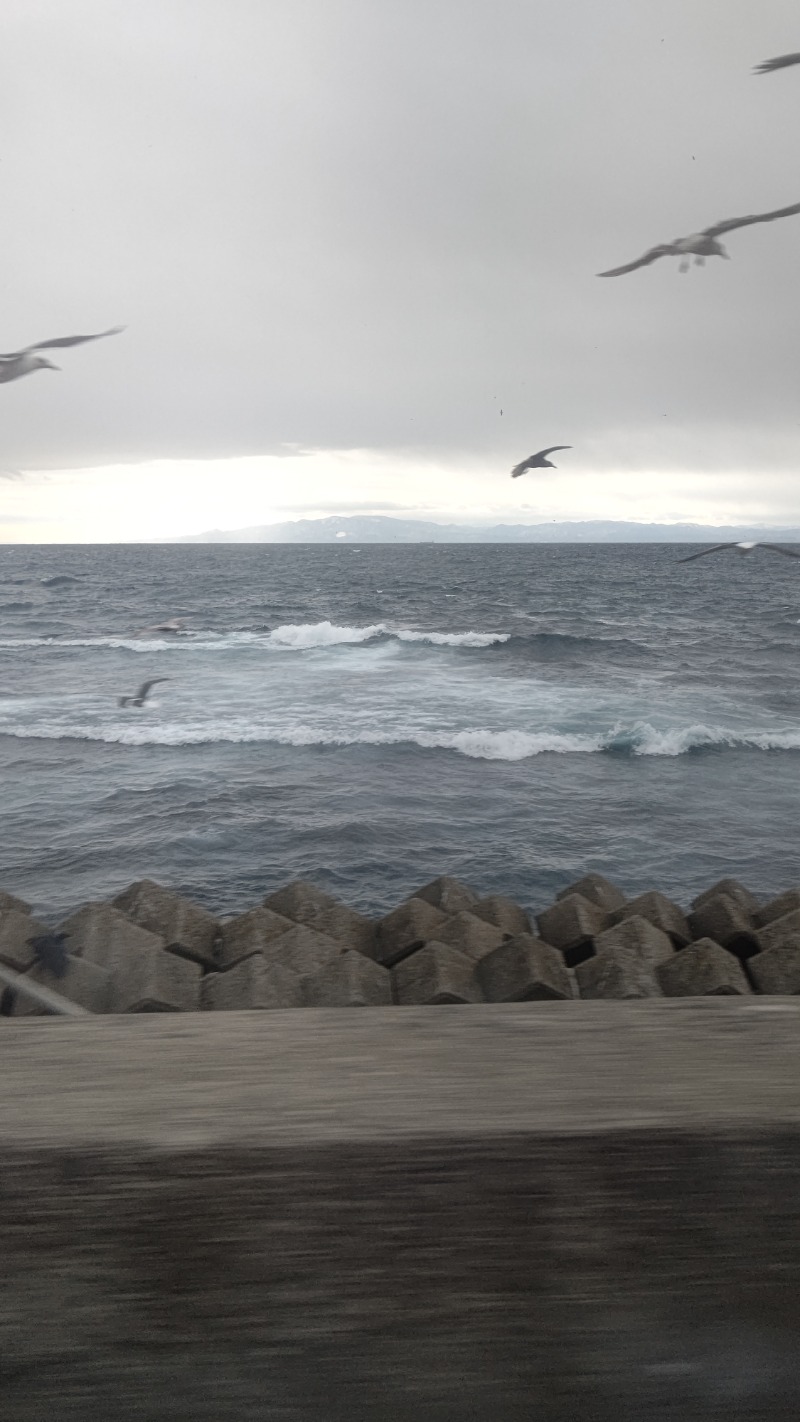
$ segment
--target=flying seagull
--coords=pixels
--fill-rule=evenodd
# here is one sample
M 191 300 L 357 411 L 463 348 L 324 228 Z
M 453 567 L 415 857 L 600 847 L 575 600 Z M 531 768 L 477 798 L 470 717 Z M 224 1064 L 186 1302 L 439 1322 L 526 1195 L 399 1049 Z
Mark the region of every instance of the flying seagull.
M 661 257 L 673 255 L 680 256 L 680 272 L 687 272 L 690 265 L 690 257 L 694 255 L 696 265 L 703 265 L 706 257 L 715 255 L 727 259 L 728 254 L 718 238 L 723 234 L 748 225 L 771 221 L 800 213 L 800 202 L 784 208 L 765 213 L 719 222 L 701 231 L 668 243 L 658 245 L 650 249 L 636 260 L 616 268 L 597 274 L 602 277 L 611 277 L 621 275 L 650 264 Z
M 130 704 L 137 707 L 141 707 L 144 703 L 148 695 L 151 688 L 155 685 L 170 679 L 166 677 L 162 677 L 145 681 L 138 689 L 134 696 L 123 696 L 118 698 L 118 704 L 122 707 Z
M 754 67 L 754 73 L 770 73 L 796 64 L 800 64 L 800 53 L 792 53 L 767 60 Z
M 115 327 L 103 332 L 90 335 L 81 335 L 52 339 L 34 344 L 13 353 L 0 354 L 0 383 L 9 382 L 43 368 L 57 370 L 61 368 L 37 353 L 43 350 L 69 347 L 119 333 L 125 328 Z
M 791 558 L 800 558 L 800 553 L 784 546 L 770 543 L 744 542 L 728 542 L 719 544 L 682 558 L 676 561 L 686 563 L 716 552 L 731 549 L 743 555 L 749 555 L 757 548 L 764 548 Z
M 554 464 L 547 459 L 547 455 L 558 450 L 573 448 L 570 446 L 552 446 L 533 454 L 513 468 L 511 472 L 511 478 L 518 478 L 529 470 L 539 468 L 557 468 Z

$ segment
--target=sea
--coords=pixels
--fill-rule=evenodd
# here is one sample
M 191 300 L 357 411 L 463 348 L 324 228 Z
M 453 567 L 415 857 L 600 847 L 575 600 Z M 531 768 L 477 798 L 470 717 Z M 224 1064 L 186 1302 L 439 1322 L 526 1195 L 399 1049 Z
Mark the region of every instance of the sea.
M 307 878 L 361 911 L 380 916 L 438 874 L 454 875 L 482 894 L 504 893 L 536 912 L 587 870 L 600 871 L 631 894 L 655 887 L 684 904 L 721 876 L 734 875 L 763 897 L 797 884 L 800 757 L 800 564 L 759 549 L 747 558 L 729 552 L 683 565 L 676 545 L 336 544 L 3 546 L 0 552 L 0 887 L 24 897 L 45 920 L 55 922 L 84 902 L 109 898 L 136 879 L 153 878 L 225 916 L 246 910 L 294 878 Z M 147 679 L 162 678 L 140 708 L 117 704 Z M 173 617 L 185 622 L 179 632 L 140 631 Z

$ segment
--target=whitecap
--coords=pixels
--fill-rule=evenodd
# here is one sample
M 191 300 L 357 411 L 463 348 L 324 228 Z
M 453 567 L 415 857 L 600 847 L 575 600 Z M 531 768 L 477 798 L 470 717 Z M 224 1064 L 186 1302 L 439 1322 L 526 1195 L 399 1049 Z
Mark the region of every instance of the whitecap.
M 676 757 L 694 751 L 713 748 L 773 750 L 800 750 L 800 729 L 735 729 L 719 726 L 708 726 L 699 723 L 684 727 L 677 727 L 659 730 L 646 723 L 636 723 L 631 732 L 631 747 L 635 755 Z
M 443 633 L 419 631 L 400 630 L 390 635 L 396 636 L 400 641 L 411 642 L 425 642 L 435 645 L 482 647 L 505 642 L 510 639 L 510 634 L 496 633 L 483 633 L 470 631 L 462 633 Z
M 273 646 L 289 649 L 299 650 L 350 643 L 360 643 L 385 634 L 388 630 L 383 622 L 362 627 L 337 626 L 328 620 L 317 624 L 285 625 L 273 630 L 267 637 L 268 643 Z
M 800 750 L 800 729 L 755 729 L 736 731 L 728 728 L 697 725 L 658 730 L 645 722 L 588 733 L 568 732 L 550 728 L 537 731 L 478 727 L 435 731 L 412 725 L 400 725 L 384 731 L 368 729 L 341 729 L 301 723 L 283 727 L 259 723 L 246 717 L 231 717 L 204 723 L 161 722 L 147 725 L 143 720 L 71 725 L 54 721 L 24 726 L 0 726 L 0 733 L 23 739 L 78 739 L 137 745 L 166 745 L 257 742 L 298 746 L 384 746 L 415 745 L 423 749 L 453 751 L 474 759 L 516 762 L 543 754 L 580 754 L 623 752 L 639 756 L 679 756 L 709 748 L 781 751 Z
M 165 639 L 124 636 L 99 636 L 81 638 L 43 637 L 0 640 L 0 649 L 45 648 L 107 648 L 128 650 L 138 654 L 165 651 L 210 651 L 221 652 L 259 646 L 270 651 L 300 651 L 350 644 L 359 644 L 384 637 L 411 643 L 416 642 L 444 646 L 480 648 L 509 640 L 510 633 L 468 631 L 448 633 L 391 627 L 383 622 L 364 626 L 340 626 L 328 620 L 314 624 L 289 624 L 280 626 L 267 633 L 243 631 L 224 633 L 196 630 Z

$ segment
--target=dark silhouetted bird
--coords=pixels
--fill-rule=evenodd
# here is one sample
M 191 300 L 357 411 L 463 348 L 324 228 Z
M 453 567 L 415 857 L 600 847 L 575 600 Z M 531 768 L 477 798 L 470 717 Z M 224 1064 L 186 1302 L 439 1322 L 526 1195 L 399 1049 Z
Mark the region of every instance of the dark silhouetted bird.
M 44 368 L 57 370 L 61 368 L 37 353 L 43 350 L 69 347 L 119 333 L 125 328 L 117 327 L 92 335 L 81 335 L 53 339 L 34 344 L 15 352 L 0 355 L 0 383 L 9 382 Z
M 570 446 L 552 446 L 533 454 L 513 468 L 511 472 L 511 477 L 516 478 L 533 469 L 542 468 L 557 468 L 554 464 L 547 459 L 547 455 L 558 450 L 573 448 Z
M 56 977 L 62 978 L 67 970 L 67 951 L 65 946 L 67 935 L 60 932 L 48 932 L 26 940 L 34 950 L 37 962 Z
M 793 558 L 800 558 L 800 553 L 784 546 L 769 543 L 747 542 L 725 542 L 679 559 L 678 562 L 685 563 L 724 550 L 731 549 L 742 555 L 749 555 L 758 548 L 763 548 Z
M 800 63 L 800 53 L 793 53 L 776 57 L 763 62 L 754 67 L 754 73 L 771 73 L 783 68 L 795 65 Z
M 166 677 L 162 677 L 149 680 L 143 683 L 138 689 L 134 696 L 122 696 L 118 698 L 118 704 L 122 707 L 129 705 L 141 707 L 147 698 L 151 688 L 155 685 L 170 679 Z
M 800 202 L 784 208 L 765 213 L 719 222 L 695 234 L 653 247 L 636 260 L 614 269 L 598 273 L 602 277 L 611 277 L 621 275 L 650 264 L 663 256 L 677 256 L 681 258 L 679 271 L 688 271 L 692 255 L 696 265 L 703 265 L 707 256 L 718 256 L 729 260 L 728 254 L 719 239 L 722 234 L 753 224 L 772 221 L 800 213 Z

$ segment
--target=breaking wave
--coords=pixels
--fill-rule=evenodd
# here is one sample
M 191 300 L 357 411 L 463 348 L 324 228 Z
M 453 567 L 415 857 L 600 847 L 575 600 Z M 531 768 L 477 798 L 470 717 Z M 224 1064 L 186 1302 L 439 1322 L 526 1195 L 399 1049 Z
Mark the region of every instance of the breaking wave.
M 281 728 L 231 716 L 208 724 L 142 723 L 134 725 L 120 723 L 74 726 L 43 722 L 36 726 L 0 728 L 0 733 L 21 739 L 82 740 L 131 745 L 157 745 L 170 746 L 227 743 L 268 743 L 301 747 L 373 746 L 412 746 L 433 750 L 450 750 L 474 759 L 516 762 L 543 754 L 612 753 L 635 756 L 675 757 L 706 751 L 742 750 L 781 751 L 800 750 L 800 728 L 739 730 L 700 725 L 659 730 L 644 722 L 581 733 L 551 729 L 532 732 L 513 729 L 498 730 L 479 728 L 435 731 L 401 726 L 383 731 L 351 731 L 300 724 Z
M 301 651 L 347 644 L 357 644 L 380 638 L 396 639 L 401 642 L 419 642 L 440 646 L 480 648 L 509 641 L 509 633 L 467 631 L 450 633 L 390 627 L 387 623 L 376 623 L 361 627 L 339 626 L 328 621 L 313 624 L 284 625 L 270 631 L 241 631 L 219 634 L 207 631 L 185 631 L 165 637 L 103 636 L 72 638 L 53 636 L 0 640 L 0 649 L 45 648 L 112 648 L 148 653 L 164 650 L 223 651 L 259 647 L 272 651 Z

